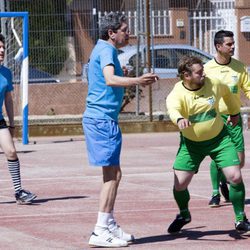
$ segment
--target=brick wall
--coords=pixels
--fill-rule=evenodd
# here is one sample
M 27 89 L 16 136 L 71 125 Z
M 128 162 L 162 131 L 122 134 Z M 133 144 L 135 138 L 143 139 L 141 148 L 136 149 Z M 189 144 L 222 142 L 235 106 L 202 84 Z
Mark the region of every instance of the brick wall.
M 80 82 L 76 82 L 72 83 L 64 83 L 42 84 L 29 84 L 29 115 L 50 115 L 57 114 L 55 115 L 66 114 L 82 114 L 85 108 L 85 101 L 87 93 L 87 85 Z M 21 106 L 19 103 L 19 95 L 15 94 L 15 93 L 19 93 L 19 85 L 16 85 L 14 94 L 15 115 L 20 114 L 19 110 Z

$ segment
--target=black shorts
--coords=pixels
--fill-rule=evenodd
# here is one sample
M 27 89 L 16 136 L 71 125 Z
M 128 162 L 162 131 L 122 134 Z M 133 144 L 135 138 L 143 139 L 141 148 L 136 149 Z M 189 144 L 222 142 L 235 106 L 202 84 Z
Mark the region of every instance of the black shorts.
M 0 121 L 0 129 L 8 128 L 8 127 L 5 120 L 3 119 L 1 120 Z

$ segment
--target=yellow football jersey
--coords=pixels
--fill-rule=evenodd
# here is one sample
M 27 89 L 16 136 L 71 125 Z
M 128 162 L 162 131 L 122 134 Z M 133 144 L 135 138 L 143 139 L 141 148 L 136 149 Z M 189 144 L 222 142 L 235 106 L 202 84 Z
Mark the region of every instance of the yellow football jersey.
M 223 121 L 218 111 L 219 100 L 223 98 L 225 102 L 228 106 L 229 113 L 233 115 L 238 113 L 238 109 L 235 102 L 230 99 L 231 94 L 227 86 L 222 84 L 216 79 L 211 79 L 206 77 L 204 86 L 198 90 L 194 91 L 189 90 L 184 86 L 182 81 L 178 81 L 166 99 L 166 103 L 169 116 L 173 123 L 177 125 L 177 120 L 182 117 L 187 119 L 191 122 L 191 126 L 181 131 L 183 136 L 193 141 L 202 141 L 209 140 L 217 136 L 221 131 L 224 125 Z
M 240 96 L 241 89 L 250 100 L 250 84 L 249 75 L 246 68 L 244 64 L 234 58 L 231 58 L 231 60 L 229 64 L 224 65 L 217 63 L 215 59 L 210 60 L 209 62 L 204 65 L 204 70 L 206 74 L 206 77 L 219 79 L 221 82 L 229 87 L 231 93 L 231 97 L 236 103 L 238 111 L 238 114 L 240 111 L 241 103 Z M 220 113 L 225 114 L 229 114 L 229 112 L 224 100 L 221 100 L 219 104 L 219 109 Z

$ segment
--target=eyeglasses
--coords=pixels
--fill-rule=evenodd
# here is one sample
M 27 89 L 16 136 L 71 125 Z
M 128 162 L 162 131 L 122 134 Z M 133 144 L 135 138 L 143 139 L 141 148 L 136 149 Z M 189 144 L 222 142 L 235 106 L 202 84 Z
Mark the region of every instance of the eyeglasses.
M 128 27 L 121 29 L 117 29 L 120 30 L 121 32 L 128 33 L 129 35 L 130 31 L 128 28 Z

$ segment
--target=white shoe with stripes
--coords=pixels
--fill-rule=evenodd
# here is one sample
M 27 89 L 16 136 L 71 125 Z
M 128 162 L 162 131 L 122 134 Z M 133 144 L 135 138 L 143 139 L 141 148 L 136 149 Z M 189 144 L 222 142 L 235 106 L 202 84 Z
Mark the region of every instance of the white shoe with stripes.
M 121 239 L 130 243 L 134 242 L 135 240 L 134 236 L 123 231 L 120 226 L 115 223 L 115 225 L 113 225 L 112 230 L 110 227 L 109 229 L 113 235 L 120 239 Z
M 128 246 L 128 245 L 127 241 L 120 239 L 113 235 L 108 229 L 103 230 L 101 233 L 97 234 L 94 232 L 92 233 L 90 238 L 89 241 L 89 246 L 92 247 L 124 247 Z

